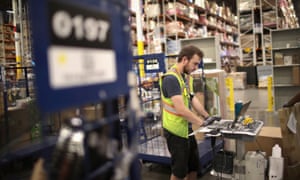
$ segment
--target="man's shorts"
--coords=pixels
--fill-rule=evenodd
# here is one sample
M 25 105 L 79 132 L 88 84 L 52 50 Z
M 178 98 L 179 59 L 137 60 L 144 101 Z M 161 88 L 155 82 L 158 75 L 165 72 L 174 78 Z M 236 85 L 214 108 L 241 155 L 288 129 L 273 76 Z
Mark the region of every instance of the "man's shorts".
M 197 172 L 199 168 L 199 157 L 197 144 L 194 136 L 190 136 L 188 139 L 177 136 L 164 129 L 164 135 L 167 141 L 167 143 L 168 149 L 171 155 L 171 166 L 172 174 L 179 178 L 183 178 L 189 173 L 195 171 Z

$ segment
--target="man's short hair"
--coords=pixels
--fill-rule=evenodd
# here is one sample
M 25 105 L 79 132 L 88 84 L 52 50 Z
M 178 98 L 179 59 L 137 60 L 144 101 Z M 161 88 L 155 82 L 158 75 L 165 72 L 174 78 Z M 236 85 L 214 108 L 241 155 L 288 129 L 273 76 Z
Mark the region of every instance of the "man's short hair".
M 189 46 L 184 46 L 179 53 L 178 58 L 178 60 L 176 61 L 181 62 L 184 56 L 186 56 L 188 59 L 189 61 L 195 54 L 197 55 L 202 59 L 204 55 L 202 51 L 200 49 L 193 45 L 187 45 Z

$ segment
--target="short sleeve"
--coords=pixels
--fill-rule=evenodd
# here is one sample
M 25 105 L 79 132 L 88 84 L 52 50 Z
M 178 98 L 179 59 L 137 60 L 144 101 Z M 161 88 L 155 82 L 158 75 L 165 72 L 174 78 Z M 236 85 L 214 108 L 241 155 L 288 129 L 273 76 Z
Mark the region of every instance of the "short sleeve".
M 169 98 L 175 95 L 181 95 L 181 92 L 180 85 L 176 77 L 172 75 L 168 75 L 164 77 L 162 81 L 162 92 L 165 97 Z

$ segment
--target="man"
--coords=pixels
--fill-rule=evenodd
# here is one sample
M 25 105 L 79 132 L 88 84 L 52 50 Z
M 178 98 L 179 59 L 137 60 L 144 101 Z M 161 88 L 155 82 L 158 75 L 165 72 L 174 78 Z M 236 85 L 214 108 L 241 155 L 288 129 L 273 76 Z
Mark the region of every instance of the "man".
M 180 51 L 177 62 L 168 72 L 161 77 L 160 81 L 162 101 L 163 108 L 162 109 L 163 114 L 162 114 L 164 133 L 166 138 L 169 151 L 171 155 L 171 167 L 172 173 L 170 178 L 171 180 L 184 179 L 184 178 L 189 180 L 193 179 L 197 179 L 197 173 L 199 166 L 199 158 L 197 144 L 194 136 L 188 136 L 188 134 L 192 132 L 191 124 L 199 125 L 202 126 L 208 123 L 191 111 L 191 107 L 209 121 L 215 120 L 213 118 L 209 118 L 209 115 L 197 98 L 193 96 L 193 79 L 189 74 L 197 69 L 203 57 L 203 52 L 195 46 L 186 46 Z

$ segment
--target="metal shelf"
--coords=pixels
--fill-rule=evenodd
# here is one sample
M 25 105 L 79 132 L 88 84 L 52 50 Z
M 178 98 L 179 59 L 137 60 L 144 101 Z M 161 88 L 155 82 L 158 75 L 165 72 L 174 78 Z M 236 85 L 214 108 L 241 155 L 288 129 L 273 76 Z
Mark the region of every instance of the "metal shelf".
M 281 107 L 286 101 L 294 96 L 299 90 L 300 86 L 300 82 L 299 78 L 300 74 L 300 66 L 298 59 L 291 59 L 295 64 L 282 64 L 276 65 L 275 58 L 275 53 L 281 53 L 286 56 L 290 56 L 297 55 L 300 48 L 297 46 L 298 44 L 297 40 L 300 36 L 300 28 L 296 29 L 291 29 L 279 30 L 271 31 L 272 48 L 273 66 L 273 74 L 274 108 L 277 109 Z M 283 47 L 288 44 L 289 47 Z M 294 61 L 297 60 L 298 62 Z
M 290 64 L 288 65 L 273 65 L 273 68 L 291 68 L 296 66 L 300 66 L 300 64 Z

